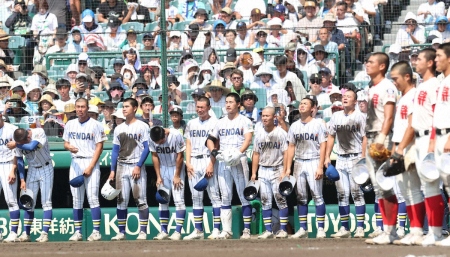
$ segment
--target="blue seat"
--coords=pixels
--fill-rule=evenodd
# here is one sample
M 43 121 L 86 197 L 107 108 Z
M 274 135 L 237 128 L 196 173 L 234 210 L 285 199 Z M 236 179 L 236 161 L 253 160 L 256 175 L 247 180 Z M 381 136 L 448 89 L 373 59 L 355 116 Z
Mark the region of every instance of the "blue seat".
M 139 22 L 128 22 L 124 24 L 122 24 L 122 28 L 126 31 L 130 29 L 134 29 L 137 32 L 143 32 L 144 30 L 144 24 Z
M 127 90 L 126 92 L 125 90 L 124 97 L 124 98 L 128 98 L 131 97 L 132 93 L 133 93 L 132 90 Z
M 147 25 L 146 25 L 144 30 L 147 32 L 153 32 L 158 25 L 160 23 L 157 21 L 151 23 L 147 23 Z
M 194 100 L 184 100 L 182 101 L 181 101 L 180 105 L 183 109 L 183 107 L 187 107 L 190 103 L 194 103 Z
M 8 48 L 12 49 L 16 49 L 25 46 L 25 38 L 21 36 L 11 36 L 9 39 Z
M 151 95 L 154 100 L 158 99 L 159 96 L 162 92 L 162 90 L 152 90 L 151 93 Z
M 370 81 L 349 81 L 349 83 L 351 83 L 355 85 L 358 89 L 363 89 L 369 86 Z

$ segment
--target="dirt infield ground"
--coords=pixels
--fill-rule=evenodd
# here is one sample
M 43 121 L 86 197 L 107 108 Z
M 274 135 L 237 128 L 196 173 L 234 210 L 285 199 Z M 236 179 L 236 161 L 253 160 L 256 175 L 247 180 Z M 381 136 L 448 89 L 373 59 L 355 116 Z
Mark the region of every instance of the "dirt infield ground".
M 275 257 L 294 256 L 341 257 L 356 256 L 360 257 L 423 256 L 445 256 L 450 255 L 450 248 L 442 247 L 407 247 L 390 245 L 386 246 L 380 246 L 366 245 L 362 239 L 307 239 L 295 240 L 287 239 L 285 240 L 252 240 L 244 241 L 238 240 L 216 241 L 180 241 L 176 242 L 170 241 L 151 241 L 91 242 L 82 242 L 74 243 L 70 242 L 46 243 L 30 243 L 0 244 L 0 256 L 82 256 L 108 257 L 119 256 L 127 257 L 144 256 L 193 257 L 212 256 L 216 257 L 253 256 L 268 256 Z

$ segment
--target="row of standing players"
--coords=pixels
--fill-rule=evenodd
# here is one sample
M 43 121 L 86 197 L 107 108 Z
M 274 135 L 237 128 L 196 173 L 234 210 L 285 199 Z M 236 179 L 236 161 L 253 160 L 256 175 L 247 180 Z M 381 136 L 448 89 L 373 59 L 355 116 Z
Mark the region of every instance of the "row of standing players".
M 167 228 L 169 217 L 168 204 L 159 204 L 161 231 L 154 239 L 180 240 L 185 215 L 184 194 L 184 152 L 186 152 L 186 166 L 193 199 L 195 231 L 183 239 L 203 239 L 203 194 L 192 188 L 204 175 L 209 181 L 207 189 L 213 206 L 214 228 L 209 238 L 227 239 L 232 237 L 231 226 L 231 197 L 234 182 L 241 201 L 244 224 L 242 239 L 249 239 L 252 211 L 249 202 L 242 196 L 246 181 L 256 179 L 257 170 L 263 208 L 263 217 L 266 230 L 259 238 L 287 238 L 286 228 L 288 217 L 286 199 L 277 192 L 280 178 L 291 175 L 291 165 L 297 184 L 297 197 L 300 228 L 291 238 L 308 237 L 306 225 L 308 184 L 315 203 L 318 228 L 317 237 L 324 237 L 325 206 L 322 195 L 323 165 L 327 166 L 334 141 L 338 142 L 336 167 L 341 178 L 336 183 L 339 201 L 342 227 L 334 237 L 348 237 L 348 199 L 351 193 L 356 205 L 357 217 L 364 207 L 363 198 L 357 198 L 362 192 L 350 175 L 353 167 L 359 159 L 364 158 L 371 163 L 369 171 L 383 221 L 383 231 L 366 242 L 378 244 L 398 243 L 402 244 L 449 245 L 450 241 L 442 238 L 441 229 L 444 211 L 439 182 L 424 182 L 416 173 L 426 152 L 435 152 L 437 160 L 442 153 L 450 151 L 447 132 L 450 126 L 444 117 L 448 102 L 448 77 L 440 83 L 434 76 L 435 67 L 445 75 L 450 75 L 450 44 L 444 44 L 436 51 L 427 48 L 421 52 L 416 70 L 425 81 L 416 88 L 411 84 L 412 70 L 407 63 L 399 62 L 391 70 L 392 82 L 385 78 L 390 59 L 383 53 L 373 53 L 367 63 L 367 72 L 374 84 L 368 91 L 369 96 L 367 117 L 356 109 L 356 92 L 347 89 L 343 94 L 344 110 L 334 113 L 327 128 L 324 122 L 311 116 L 315 104 L 314 97 L 308 96 L 302 100 L 299 109 L 301 118 L 286 131 L 286 126 L 282 120 L 274 127 L 275 108 L 267 107 L 262 112 L 262 126 L 253 128 L 251 121 L 239 114 L 240 97 L 230 92 L 226 99 L 227 116 L 219 120 L 208 117 L 209 100 L 201 97 L 197 102 L 198 118 L 189 122 L 184 136 L 174 129 L 152 128 L 135 118 L 137 103 L 132 98 L 124 101 L 123 111 L 127 121 L 118 126 L 114 134 L 110 180 L 116 180 L 116 187 L 121 190 L 117 200 L 117 215 L 119 231 L 111 240 L 124 240 L 128 203 L 131 190 L 138 207 L 141 232 L 136 239 L 147 239 L 148 208 L 146 198 L 146 175 L 144 161 L 151 151 L 157 178 L 157 186 L 163 185 L 171 190 L 176 208 L 176 231 L 169 237 Z M 76 231 L 69 240 L 81 241 L 82 202 L 86 191 L 91 209 L 94 230 L 87 240 L 94 241 L 102 239 L 99 232 L 101 217 L 98 201 L 99 175 L 98 159 L 102 150 L 102 142 L 106 139 L 101 126 L 87 117 L 87 101 L 77 99 L 76 106 L 78 119 L 68 122 L 64 131 L 65 148 L 71 152 L 73 158 L 70 171 L 70 178 L 85 174 L 85 184 L 78 188 L 71 187 L 74 203 L 74 218 Z M 40 188 L 44 196 L 51 194 L 52 175 L 45 183 L 37 173 L 46 171 L 50 159 L 35 160 L 49 145 L 38 142 L 43 136 L 38 129 L 23 131 L 5 123 L 3 127 L 2 139 L 15 138 L 15 145 L 8 144 L 4 150 L 10 149 L 12 160 L 0 164 L 9 172 L 3 187 L 12 193 L 15 182 L 14 169 L 18 165 L 22 187 Z M 376 183 L 375 172 L 381 164 L 366 154 L 366 147 L 375 144 L 378 149 L 389 148 L 402 156 L 412 149 L 417 152 L 414 165 L 409 165 L 408 171 L 397 176 L 398 185 L 405 200 L 410 221 L 410 233 L 400 240 L 395 229 L 397 223 L 398 201 L 392 190 L 384 191 Z M 214 157 L 215 150 L 238 149 L 244 154 L 251 142 L 255 130 L 252 175 L 248 178 L 249 171 L 245 156 L 242 163 L 232 167 Z M 17 202 L 14 197 L 7 200 L 10 206 L 12 231 L 5 241 L 29 241 L 30 226 L 33 219 L 33 209 L 25 212 L 25 231 L 19 238 L 16 234 L 19 216 Z M 42 197 L 44 213 L 44 229 L 37 241 L 44 242 L 48 240 L 47 230 L 51 220 L 51 197 Z M 272 195 L 278 205 L 280 218 L 280 230 L 274 235 L 271 228 Z M 26 185 L 22 177 L 21 154 L 26 156 L 29 166 Z M 426 212 L 430 232 L 424 237 L 422 229 Z M 362 229 L 363 216 L 358 220 L 357 231 Z M 442 177 L 443 185 L 448 186 L 447 178 Z M 398 90 L 403 95 L 398 99 Z M 36 166 L 29 161 L 36 160 Z

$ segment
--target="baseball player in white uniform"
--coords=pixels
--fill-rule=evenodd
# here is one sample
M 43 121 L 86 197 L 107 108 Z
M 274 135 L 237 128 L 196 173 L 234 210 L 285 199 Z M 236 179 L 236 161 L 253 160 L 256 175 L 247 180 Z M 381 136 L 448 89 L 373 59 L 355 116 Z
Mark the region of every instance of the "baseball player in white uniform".
M 161 229 L 160 233 L 153 239 L 158 240 L 163 240 L 167 239 L 174 240 L 180 240 L 186 212 L 184 197 L 184 185 L 185 177 L 184 152 L 186 147 L 182 134 L 176 129 L 165 129 L 159 126 L 153 126 L 150 131 L 150 139 L 149 148 L 152 154 L 152 159 L 157 177 L 156 186 L 162 185 L 169 190 L 169 199 L 171 193 L 173 196 L 174 203 L 176 207 L 176 231 L 169 237 L 167 228 L 170 216 L 168 204 L 159 204 L 159 213 Z
M 86 192 L 91 211 L 93 223 L 93 231 L 87 239 L 90 241 L 96 241 L 101 240 L 100 228 L 101 214 L 98 197 L 99 193 L 100 173 L 99 158 L 103 149 L 103 143 L 107 138 L 102 124 L 88 117 L 88 101 L 84 98 L 78 98 L 75 104 L 77 119 L 71 120 L 66 123 L 63 136 L 65 149 L 71 152 L 72 159 L 69 176 L 70 180 L 80 175 L 84 175 L 84 184 L 79 187 L 71 187 L 71 191 L 73 198 L 73 216 L 76 232 L 70 237 L 69 241 L 82 241 L 82 236 L 81 232 L 83 216 L 83 210 L 84 194 Z
M 308 201 L 308 193 L 307 188 L 309 187 L 316 206 L 316 218 L 318 225 L 316 238 L 325 238 L 324 224 L 326 209 L 322 194 L 323 180 L 323 165 L 325 157 L 327 134 L 326 123 L 321 119 L 312 118 L 313 109 L 317 104 L 317 97 L 308 94 L 301 102 L 299 108 L 301 118 L 292 124 L 288 132 L 287 139 L 289 143 L 287 151 L 285 175 L 289 175 L 295 156 L 295 161 L 293 170 L 293 174 L 297 181 L 297 204 L 300 229 L 290 238 L 308 238 L 307 226 Z
M 186 146 L 186 166 L 189 179 L 189 184 L 192 195 L 195 230 L 189 235 L 183 238 L 185 240 L 204 239 L 203 224 L 203 198 L 204 192 L 199 192 L 193 188 L 203 177 L 208 177 L 208 186 L 206 189 L 211 200 L 213 209 L 213 220 L 214 228 L 208 239 L 216 239 L 220 233 L 220 213 L 221 201 L 217 176 L 217 172 L 214 172 L 214 165 L 210 159 L 210 152 L 205 143 L 209 135 L 214 128 L 217 122 L 217 118 L 209 116 L 210 102 L 208 98 L 201 96 L 196 100 L 196 111 L 199 117 L 189 121 L 185 130 Z
M 338 195 L 340 220 L 341 222 L 341 229 L 336 233 L 330 236 L 334 238 L 345 238 L 350 237 L 349 224 L 349 219 L 350 209 L 349 198 L 351 193 L 355 206 L 357 225 L 354 237 L 359 238 L 364 238 L 364 232 L 365 206 L 364 194 L 358 184 L 356 184 L 351 174 L 353 167 L 365 154 L 367 140 L 365 136 L 365 130 L 366 116 L 358 110 L 356 110 L 357 98 L 356 87 L 352 90 L 346 90 L 342 95 L 342 102 L 344 110 L 333 113 L 328 126 L 328 134 L 326 156 L 324 165 L 327 167 L 331 163 L 330 156 L 334 146 L 335 138 L 337 138 L 337 151 L 336 170 L 338 171 L 340 179 L 335 182 Z
M 117 218 L 119 227 L 119 231 L 116 236 L 110 239 L 114 241 L 126 240 L 126 234 L 127 208 L 130 198 L 130 189 L 132 192 L 132 197 L 138 208 L 140 231 L 136 240 L 146 240 L 147 236 L 147 229 L 149 213 L 146 195 L 147 175 L 145 168 L 145 162 L 149 153 L 149 128 L 148 124 L 136 119 L 135 114 L 138 108 L 138 101 L 132 98 L 126 98 L 123 103 L 123 114 L 126 119 L 125 122 L 116 127 L 114 131 L 113 146 L 111 157 L 111 170 L 109 180 L 116 180 L 116 189 L 120 189 L 121 191 L 117 199 Z
M 450 43 L 445 43 L 440 45 L 436 52 L 436 70 L 443 73 L 445 79 L 439 84 L 433 118 L 433 128 L 430 142 L 429 151 L 434 151 L 436 164 L 440 172 L 442 181 L 443 181 L 447 195 L 450 191 L 450 176 L 443 172 L 443 168 L 448 169 L 448 167 L 443 167 L 441 164 L 441 159 L 444 154 L 448 154 L 450 151 L 450 139 L 449 135 L 450 131 L 450 121 L 448 118 L 448 114 L 450 110 L 449 92 L 450 88 L 450 64 L 448 60 L 450 57 Z M 445 239 L 441 241 L 441 237 L 437 237 L 435 232 L 435 239 L 437 245 L 450 246 L 450 239 Z M 439 216 L 434 217 L 437 227 L 440 219 L 442 220 L 443 214 L 439 218 Z M 439 202 L 438 196 L 435 196 L 435 201 L 437 201 L 433 204 L 437 206 Z M 441 215 L 440 211 L 444 211 L 439 209 L 439 215 Z M 429 223 L 431 225 L 430 220 Z
M 413 80 L 413 72 L 411 67 L 408 62 L 401 61 L 393 65 L 390 75 L 391 79 L 398 90 L 402 95 L 397 104 L 393 130 L 393 134 L 392 141 L 394 144 L 391 152 L 396 155 L 405 157 L 405 171 L 396 176 L 396 186 L 401 193 L 396 195 L 399 203 L 399 212 L 403 212 L 400 209 L 403 208 L 405 213 L 407 212 L 407 206 L 410 206 L 414 197 L 420 199 L 420 202 L 423 202 L 423 197 L 420 191 L 420 180 L 411 180 L 411 177 L 417 177 L 416 167 L 414 164 L 415 155 L 412 159 L 410 156 L 415 154 L 413 146 L 414 130 L 411 125 L 413 114 L 416 89 Z M 412 214 L 411 221 L 412 231 L 417 232 L 419 223 L 423 225 L 423 215 L 420 222 L 417 221 L 418 214 L 413 213 L 410 207 L 408 214 Z M 417 183 L 415 191 L 418 195 L 414 196 L 409 188 L 411 182 Z M 404 236 L 403 228 L 399 227 L 396 234 L 400 237 Z M 387 240 L 382 243 L 391 243 Z M 396 244 L 400 243 L 399 239 Z M 420 226 L 420 231 L 423 229 Z M 404 194 L 405 199 L 402 198 Z
M 36 240 L 38 242 L 48 242 L 48 233 L 52 218 L 52 194 L 54 175 L 54 171 L 47 138 L 42 128 L 36 128 L 27 130 L 20 128 L 14 132 L 14 138 L 17 150 L 21 154 L 18 158 L 18 169 L 21 176 L 21 183 L 20 188 L 23 190 L 30 189 L 33 193 L 33 199 L 37 199 L 38 191 L 41 190 L 41 200 L 43 211 L 43 228 L 41 234 Z M 34 210 L 36 202 L 34 202 L 32 208 L 24 213 L 24 230 L 19 238 L 20 242 L 29 242 L 31 226 L 34 218 Z M 28 172 L 25 174 L 23 155 L 28 163 Z
M 433 182 L 427 182 L 419 178 L 417 171 L 421 169 L 422 161 L 428 153 L 428 149 L 433 125 L 433 113 L 436 102 L 436 98 L 439 82 L 435 76 L 435 66 L 436 50 L 429 48 L 421 51 L 417 57 L 416 68 L 416 72 L 420 74 L 423 80 L 417 87 L 413 101 L 411 125 L 415 135 L 415 170 L 411 170 L 402 174 L 397 177 L 401 191 L 405 198 L 407 206 L 407 211 L 410 222 L 410 233 L 398 242 L 393 242 L 405 245 L 420 244 L 424 243 L 429 246 L 435 240 L 434 234 L 441 236 L 441 227 L 444 214 L 444 210 L 442 207 L 444 203 L 441 195 L 439 179 Z M 429 222 L 429 231 L 427 240 L 422 240 L 425 214 Z M 396 133 L 396 125 L 394 125 L 394 133 Z M 423 188 L 423 195 L 421 191 L 421 185 Z M 430 151 L 434 152 L 434 148 Z
M 285 166 L 283 161 L 286 154 L 287 146 L 287 132 L 279 126 L 275 126 L 274 122 L 276 113 L 274 107 L 265 107 L 262 112 L 262 123 L 264 128 L 259 130 L 257 134 L 255 134 L 252 161 L 252 173 L 251 180 L 255 182 L 257 170 L 260 183 L 260 191 L 262 207 L 262 214 L 266 231 L 257 237 L 261 239 L 273 238 L 272 225 L 272 198 L 274 197 L 279 210 L 280 228 L 276 234 L 276 238 L 288 238 L 286 226 L 288 221 L 288 208 L 286 198 L 278 192 L 280 180 L 284 175 Z
M 0 230 L 0 241 L 9 242 L 18 242 L 18 237 L 17 233 L 20 217 L 20 212 L 17 200 L 17 181 L 16 177 L 17 159 L 18 152 L 14 150 L 13 135 L 17 127 L 3 121 L 2 115 L 0 112 L 0 185 L 0 193 L 3 188 L 6 203 L 8 206 L 11 226 L 11 230 L 7 238 L 3 239 L 2 234 L 6 232 Z
M 367 119 L 366 123 L 367 151 L 369 153 L 369 149 L 370 145 L 375 144 L 376 149 L 380 151 L 391 148 L 389 137 L 393 123 L 395 107 L 398 93 L 397 89 L 390 80 L 385 77 L 389 64 L 389 57 L 383 53 L 378 52 L 372 54 L 369 58 L 366 64 L 367 74 L 371 77 L 372 85 L 369 89 L 369 97 Z M 379 209 L 381 212 L 384 232 L 378 227 L 371 236 L 376 238 L 380 236 L 382 240 L 376 240 L 377 244 L 387 240 L 391 242 L 398 239 L 395 228 L 397 224 L 398 202 L 394 190 L 385 191 L 380 188 L 376 181 L 375 173 L 384 162 L 374 160 L 368 153 L 365 159 L 370 162 L 369 169 L 369 173 L 376 197 L 375 201 L 379 203 Z M 374 243 L 374 239 L 367 239 L 366 243 Z
M 222 198 L 221 217 L 222 227 L 222 231 L 218 238 L 222 239 L 228 239 L 232 237 L 232 216 L 231 205 L 233 189 L 233 181 L 234 181 L 238 195 L 242 205 L 242 212 L 244 224 L 244 230 L 241 239 L 250 239 L 250 226 L 252 218 L 252 209 L 250 204 L 244 197 L 243 192 L 249 176 L 248 162 L 245 153 L 251 142 L 253 134 L 253 123 L 246 117 L 239 113 L 240 104 L 240 96 L 236 93 L 229 93 L 226 98 L 226 105 L 227 115 L 218 121 L 214 129 L 208 138 L 207 143 L 208 148 L 211 152 L 211 160 L 214 164 L 219 150 L 215 147 L 219 144 L 221 152 L 228 149 L 234 149 L 242 154 L 240 158 L 241 162 L 235 166 L 228 166 L 224 161 L 218 161 L 218 178 L 220 191 Z

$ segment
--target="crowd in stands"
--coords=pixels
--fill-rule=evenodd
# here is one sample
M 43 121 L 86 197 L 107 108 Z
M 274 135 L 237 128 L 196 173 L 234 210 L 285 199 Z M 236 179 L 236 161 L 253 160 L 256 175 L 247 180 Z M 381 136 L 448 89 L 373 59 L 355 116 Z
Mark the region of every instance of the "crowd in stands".
M 110 133 L 123 119 L 121 112 L 121 102 L 128 97 L 136 98 L 141 104 L 137 114 L 151 125 L 162 124 L 162 87 L 168 87 L 168 108 L 173 126 L 182 129 L 184 122 L 195 115 L 195 99 L 203 94 L 211 99 L 213 115 L 220 117 L 226 113 L 224 99 L 228 92 L 253 95 L 243 102 L 242 112 L 256 123 L 260 120 L 259 109 L 268 104 L 289 108 L 308 93 L 316 96 L 319 103 L 319 115 L 326 119 L 331 116 L 331 104 L 339 105 L 338 85 L 353 78 L 354 64 L 364 63 L 369 44 L 382 38 L 382 29 L 380 7 L 390 3 L 382 0 L 339 1 L 295 0 L 188 0 L 168 1 L 162 6 L 159 0 L 108 0 L 94 1 L 20 0 L 4 1 L 3 11 L 8 14 L 0 34 L 0 109 L 5 120 L 24 126 L 39 126 L 56 128 L 49 134 L 61 136 L 61 129 L 66 121 L 75 117 L 74 100 L 82 96 L 90 100 L 90 114 L 104 124 L 106 132 Z M 396 42 L 389 50 L 393 60 L 414 56 L 405 46 L 414 44 L 447 42 L 450 37 L 450 29 L 444 3 L 430 0 L 421 5 L 416 14 L 408 13 L 397 35 Z M 167 50 L 176 54 L 161 58 L 161 8 L 165 9 Z M 68 63 L 61 64 L 57 55 L 75 54 Z M 355 77 L 355 81 L 367 81 L 369 76 L 363 71 Z M 161 70 L 162 61 L 168 61 L 168 70 Z M 98 54 L 105 54 L 105 61 L 98 62 Z M 167 85 L 162 85 L 162 77 L 166 77 Z M 355 52 L 355 60 L 350 56 Z

